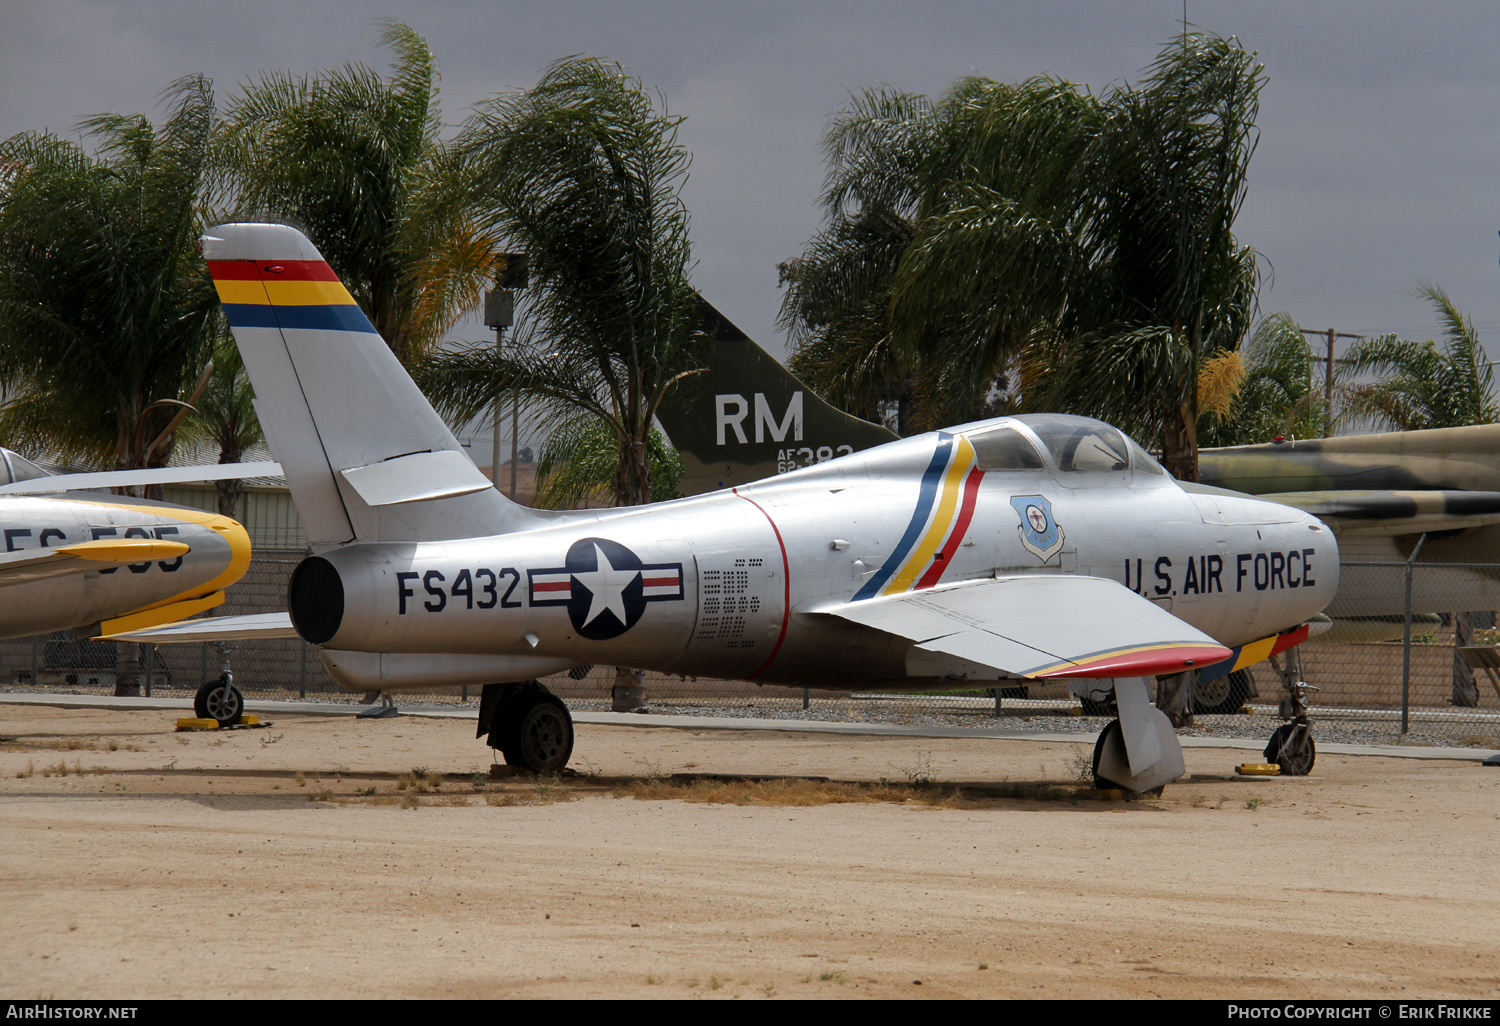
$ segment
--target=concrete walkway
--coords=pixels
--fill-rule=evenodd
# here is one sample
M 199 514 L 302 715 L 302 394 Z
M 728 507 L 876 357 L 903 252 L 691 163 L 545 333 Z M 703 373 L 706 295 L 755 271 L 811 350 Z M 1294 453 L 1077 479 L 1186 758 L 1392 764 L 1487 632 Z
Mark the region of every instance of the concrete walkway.
M 1045 732 L 997 728 L 974 728 L 862 723 L 836 723 L 798 720 L 600 712 L 585 711 L 572 714 L 576 723 L 699 730 L 715 729 L 788 731 L 853 735 L 877 735 L 943 738 L 983 738 L 1005 740 L 1084 743 L 1093 741 L 1098 734 Z M 180 698 L 128 698 L 93 695 L 54 695 L 27 693 L 0 693 L 0 705 L 11 704 L 48 706 L 68 708 L 159 709 L 191 714 L 191 702 Z M 1480 762 L 1500 753 L 1493 749 L 1323 743 L 1318 746 L 1319 753 L 1331 754 Z M 374 707 L 354 704 L 290 701 L 246 700 L 247 712 L 271 715 L 354 715 Z M 1183 748 L 1214 748 L 1261 752 L 1266 740 L 1229 738 L 1181 737 Z M 475 719 L 477 709 L 410 709 L 403 709 L 400 715 L 435 718 Z

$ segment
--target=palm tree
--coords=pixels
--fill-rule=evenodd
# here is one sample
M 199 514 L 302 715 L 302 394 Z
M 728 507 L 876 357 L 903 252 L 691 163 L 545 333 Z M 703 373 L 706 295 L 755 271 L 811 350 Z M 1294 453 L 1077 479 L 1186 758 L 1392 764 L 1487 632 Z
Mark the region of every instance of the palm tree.
M 604 421 L 585 415 L 553 427 L 537 463 L 536 505 L 543 508 L 572 509 L 612 504 L 619 449 L 610 426 Z M 653 500 L 660 501 L 680 497 L 677 487 L 684 472 L 681 457 L 659 430 L 652 430 L 647 442 L 647 456 L 650 466 Z
M 787 288 L 778 322 L 794 343 L 789 367 L 820 395 L 849 412 L 872 421 L 881 421 L 884 401 L 898 402 L 898 433 L 906 433 L 914 413 L 914 366 L 892 348 L 889 319 L 892 286 L 901 258 L 916 235 L 917 207 L 921 197 L 919 170 L 940 139 L 940 118 L 947 112 L 922 96 L 879 87 L 854 95 L 846 108 L 834 117 L 822 143 L 828 168 L 822 201 L 827 226 L 808 242 L 801 256 L 779 264 L 780 283 Z
M 254 394 L 238 349 L 229 333 L 224 331 L 219 335 L 214 351 L 212 376 L 205 391 L 194 405 L 195 413 L 184 425 L 181 432 L 185 437 L 204 440 L 219 448 L 218 464 L 240 463 L 246 452 L 263 441 L 263 433 L 253 405 Z M 218 510 L 223 516 L 238 517 L 237 504 L 243 492 L 243 479 L 217 480 Z
M 876 309 L 889 294 L 886 333 L 868 329 L 870 367 L 914 366 L 922 421 L 928 426 L 973 414 L 1001 381 L 1018 390 L 1026 407 L 1093 413 L 1161 443 L 1168 468 L 1181 477 L 1196 478 L 1197 383 L 1203 362 L 1236 345 L 1248 327 L 1258 276 L 1255 255 L 1231 234 L 1254 145 L 1262 67 L 1236 41 L 1189 32 L 1164 49 L 1139 87 L 1116 87 L 1098 95 L 1046 76 L 1011 86 L 981 78 L 963 78 L 935 105 L 875 92 L 856 99 L 830 132 L 829 225 L 808 249 L 812 266 L 833 265 L 821 252 L 832 247 L 858 272 L 842 271 L 840 280 L 856 288 L 841 310 Z M 840 244 L 854 226 L 892 210 L 912 227 L 908 245 L 887 231 L 879 245 Z M 794 278 L 786 309 L 821 343 L 820 305 L 806 275 Z
M 1420 281 L 1414 294 L 1429 301 L 1437 313 L 1444 340 L 1441 349 L 1435 341 L 1413 342 L 1389 334 L 1361 341 L 1350 349 L 1343 362 L 1350 375 L 1374 372 L 1384 375 L 1379 381 L 1349 387 L 1346 405 L 1349 415 L 1370 418 L 1382 426 L 1403 430 L 1460 426 L 1500 421 L 1500 407 L 1493 398 L 1493 370 L 1472 322 L 1437 284 Z
M 467 189 L 486 203 L 480 225 L 528 257 L 527 315 L 503 357 L 487 344 L 437 356 L 418 370 L 419 383 L 444 413 L 460 421 L 482 416 L 497 396 L 515 391 L 534 414 L 562 422 L 582 415 L 608 427 L 616 456 L 611 493 L 616 505 L 644 504 L 655 495 L 648 446 L 655 410 L 671 385 L 689 369 L 697 299 L 689 281 L 688 213 L 678 193 L 691 158 L 675 137 L 681 119 L 657 108 L 640 83 L 616 64 L 577 56 L 554 63 L 532 90 L 499 96 L 480 106 L 460 139 L 469 172 Z
M 1306 338 L 1289 314 L 1280 312 L 1262 319 L 1241 349 L 1225 351 L 1206 362 L 1199 383 L 1199 437 L 1206 446 L 1229 446 L 1266 442 L 1276 437 L 1307 438 L 1322 436 L 1324 427 L 1324 396 L 1313 376 L 1314 353 Z
M 218 204 L 229 208 L 222 217 L 292 220 L 307 232 L 398 357 L 406 363 L 427 352 L 463 313 L 474 306 L 497 269 L 495 247 L 474 226 L 461 184 L 461 167 L 456 154 L 441 142 L 436 63 L 424 39 L 401 22 L 386 21 L 378 42 L 395 52 L 394 73 L 388 81 L 363 63 L 351 63 L 318 76 L 295 77 L 285 72 L 265 72 L 226 104 L 218 145 Z
M 164 94 L 168 115 L 159 126 L 140 115 L 102 114 L 84 121 L 81 128 L 98 143 L 95 153 L 48 133 L 22 133 L 0 143 L 0 377 L 8 392 L 20 395 L 0 412 L 0 432 L 7 445 L 48 449 L 73 458 L 124 469 L 166 465 L 172 449 L 171 432 L 163 430 L 182 407 L 180 400 L 210 355 L 216 297 L 196 245 L 202 226 L 196 213 L 214 114 L 211 83 L 200 75 L 176 81 Z

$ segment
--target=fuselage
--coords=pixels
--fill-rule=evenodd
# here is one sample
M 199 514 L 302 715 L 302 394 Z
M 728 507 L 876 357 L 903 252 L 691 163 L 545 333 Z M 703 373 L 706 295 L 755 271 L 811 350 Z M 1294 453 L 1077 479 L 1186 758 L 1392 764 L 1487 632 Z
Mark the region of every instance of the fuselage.
M 1112 579 L 1230 647 L 1292 628 L 1318 613 L 1337 590 L 1339 561 L 1334 536 L 1315 518 L 1289 507 L 1223 492 L 1187 492 L 1131 441 L 1097 420 L 1050 416 L 1002 418 L 912 437 L 735 489 L 641 507 L 557 514 L 535 529 L 496 536 L 409 543 L 356 544 L 324 551 L 305 562 L 294 579 L 289 604 L 299 631 L 337 661 L 339 652 L 496 655 L 571 663 L 618 664 L 660 671 L 840 688 L 943 683 L 949 676 L 913 658 L 910 641 L 820 614 L 823 607 L 912 590 L 949 587 L 979 578 L 1032 574 L 1076 574 Z
M 0 636 L 13 637 L 60 630 L 81 629 L 153 610 L 178 610 L 166 620 L 198 611 L 185 605 L 217 594 L 242 577 L 249 563 L 250 547 L 244 528 L 232 519 L 204 511 L 148 500 L 94 493 L 69 493 L 57 498 L 17 497 L 0 498 L 0 534 L 7 554 L 113 538 L 151 538 L 188 544 L 189 551 L 173 558 L 96 569 L 0 586 Z

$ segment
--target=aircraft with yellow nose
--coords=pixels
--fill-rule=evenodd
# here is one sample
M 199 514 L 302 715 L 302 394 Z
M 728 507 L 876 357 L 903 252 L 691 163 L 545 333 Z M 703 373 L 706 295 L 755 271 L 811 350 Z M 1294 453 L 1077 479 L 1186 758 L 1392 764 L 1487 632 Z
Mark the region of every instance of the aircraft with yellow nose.
M 243 578 L 251 559 L 251 545 L 245 528 L 232 518 L 194 508 L 105 492 L 59 491 L 67 487 L 158 483 L 166 479 L 231 473 L 248 477 L 243 467 L 50 476 L 14 452 L 0 451 L 0 639 L 67 630 L 80 638 L 104 638 L 182 619 L 223 604 L 226 588 Z M 242 712 L 243 700 L 229 679 L 206 684 L 198 696 L 198 713 L 231 722 Z

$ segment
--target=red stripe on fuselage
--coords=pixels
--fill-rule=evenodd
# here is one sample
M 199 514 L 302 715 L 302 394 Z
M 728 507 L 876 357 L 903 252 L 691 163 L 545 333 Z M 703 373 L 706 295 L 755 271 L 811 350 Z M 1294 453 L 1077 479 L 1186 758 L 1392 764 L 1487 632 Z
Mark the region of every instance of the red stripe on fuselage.
M 772 528 L 779 546 L 783 563 L 784 589 L 783 618 L 777 640 L 771 654 L 760 667 L 746 678 L 752 680 L 768 669 L 779 653 L 785 638 L 789 622 L 790 606 L 790 585 L 789 562 L 784 542 L 777 526 L 766 510 L 753 500 L 739 494 L 738 489 L 732 489 L 733 493 L 748 502 L 763 514 Z
M 1309 625 L 1304 625 L 1299 628 L 1280 635 L 1272 646 L 1271 655 L 1279 654 L 1306 641 L 1309 635 Z
M 942 549 L 934 559 L 933 563 L 914 586 L 914 590 L 930 588 L 936 584 L 948 566 L 970 525 L 975 507 L 978 488 L 984 472 L 976 466 L 970 472 L 965 482 L 962 502 L 958 518 Z

